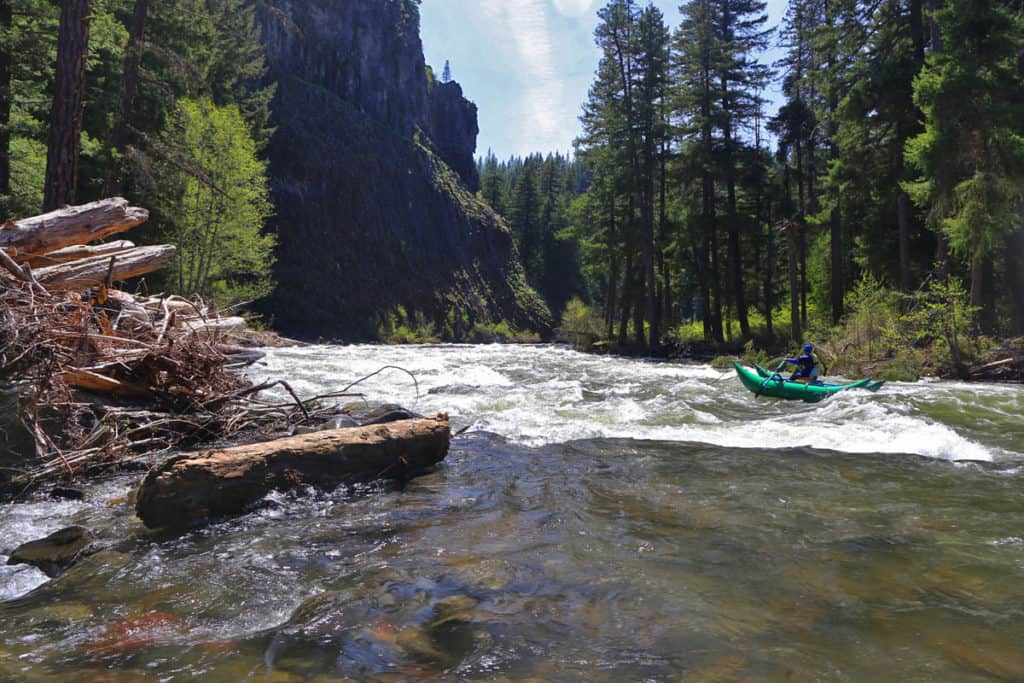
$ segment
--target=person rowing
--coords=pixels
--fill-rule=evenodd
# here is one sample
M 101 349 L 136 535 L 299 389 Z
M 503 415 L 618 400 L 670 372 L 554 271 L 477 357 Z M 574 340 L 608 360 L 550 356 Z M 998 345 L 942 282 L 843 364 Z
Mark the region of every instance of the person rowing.
M 795 365 L 796 369 L 789 380 L 794 381 L 800 381 L 810 383 L 817 383 L 822 367 L 811 343 L 805 343 L 803 347 L 803 351 L 802 355 L 795 357 L 788 357 L 784 359 L 783 366 L 786 364 Z

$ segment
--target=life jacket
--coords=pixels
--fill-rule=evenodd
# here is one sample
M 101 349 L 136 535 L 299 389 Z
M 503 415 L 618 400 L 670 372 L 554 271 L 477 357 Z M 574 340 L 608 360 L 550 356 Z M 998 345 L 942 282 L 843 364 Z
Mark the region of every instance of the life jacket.
M 817 367 L 820 373 L 821 364 L 815 353 L 811 352 L 810 354 L 806 353 L 796 358 L 798 370 L 791 379 L 798 380 L 809 380 L 813 370 Z

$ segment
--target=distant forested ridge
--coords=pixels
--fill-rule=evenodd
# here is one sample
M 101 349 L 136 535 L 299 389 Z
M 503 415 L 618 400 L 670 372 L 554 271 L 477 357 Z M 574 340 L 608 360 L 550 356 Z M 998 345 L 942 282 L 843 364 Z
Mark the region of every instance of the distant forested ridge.
M 1024 335 L 1024 6 L 1019 1 L 791 0 L 782 26 L 768 26 L 764 3 L 753 0 L 691 0 L 682 4 L 682 24 L 670 28 L 658 8 L 626 0 L 613 0 L 600 10 L 595 38 L 602 55 L 581 117 L 583 131 L 576 148 L 593 178 L 585 194 L 574 200 L 570 228 L 584 244 L 582 270 L 594 278 L 582 291 L 604 293 L 589 301 L 602 309 L 606 336 L 648 348 L 690 323 L 699 325 L 708 342 L 827 335 L 831 326 L 856 325 L 879 339 L 923 345 L 940 336 L 956 347 L 959 327 L 974 334 Z M 785 53 L 776 64 L 759 61 L 759 54 L 774 44 Z M 785 101 L 769 116 L 767 92 L 780 86 Z
M 545 156 L 537 154 L 500 161 L 490 151 L 477 162 L 480 181 L 480 197 L 506 220 L 511 230 L 529 285 L 543 297 L 556 319 L 561 316 L 569 301 L 574 297 L 591 301 L 600 295 L 592 289 L 596 278 L 583 275 L 584 260 L 581 254 L 581 244 L 570 229 L 572 202 L 590 187 L 590 174 L 587 164 L 582 158 L 570 158 L 557 153 Z

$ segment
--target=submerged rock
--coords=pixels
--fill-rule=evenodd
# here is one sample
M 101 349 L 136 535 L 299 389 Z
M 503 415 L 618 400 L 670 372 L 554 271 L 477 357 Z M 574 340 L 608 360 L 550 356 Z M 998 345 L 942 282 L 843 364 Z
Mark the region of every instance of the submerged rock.
M 52 578 L 57 576 L 88 552 L 94 541 L 92 533 L 86 528 L 79 526 L 72 526 L 60 530 L 42 539 L 23 544 L 14 550 L 8 560 L 7 565 L 27 564 L 37 567 Z

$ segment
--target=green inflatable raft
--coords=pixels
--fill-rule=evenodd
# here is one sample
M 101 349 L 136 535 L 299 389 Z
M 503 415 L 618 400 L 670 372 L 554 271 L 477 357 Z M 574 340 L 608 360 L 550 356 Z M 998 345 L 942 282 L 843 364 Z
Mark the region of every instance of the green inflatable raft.
M 809 402 L 821 401 L 828 396 L 843 390 L 858 388 L 874 392 L 883 385 L 884 381 L 873 381 L 869 378 L 846 384 L 810 383 L 792 381 L 784 378 L 777 373 L 772 373 L 757 365 L 753 370 L 734 362 L 734 366 L 739 377 L 744 386 L 756 395 L 755 397 L 764 396 Z

